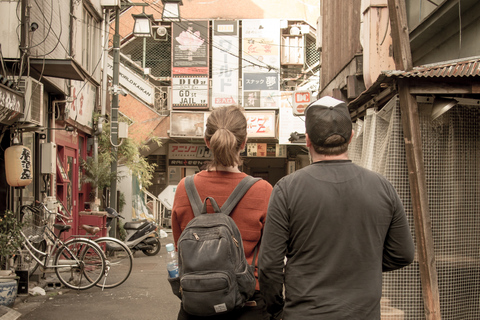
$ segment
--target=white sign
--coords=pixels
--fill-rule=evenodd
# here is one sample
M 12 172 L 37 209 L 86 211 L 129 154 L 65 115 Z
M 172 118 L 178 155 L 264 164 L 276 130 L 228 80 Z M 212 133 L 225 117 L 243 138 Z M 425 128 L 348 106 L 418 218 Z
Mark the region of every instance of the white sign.
M 212 108 L 230 105 L 237 105 L 239 88 L 238 84 L 239 78 L 239 48 L 238 21 L 214 21 L 214 25 L 212 55 Z
M 120 63 L 119 74 L 119 84 L 124 87 L 133 94 L 143 101 L 148 104 L 153 105 L 154 101 L 154 86 L 136 74 L 132 72 L 121 64 Z M 109 76 L 113 77 L 113 60 L 109 55 L 107 63 L 107 70 Z
M 179 107 L 199 107 L 203 108 L 208 106 L 208 77 L 172 77 L 172 108 Z
M 294 144 L 305 145 L 305 142 L 299 143 L 293 143 L 289 140 L 291 133 L 296 132 L 301 134 L 305 133 L 305 125 L 304 116 L 295 116 L 293 113 L 293 91 L 281 92 L 282 98 L 281 108 L 279 110 L 279 144 L 284 145 L 289 145 Z
M 74 120 L 82 125 L 93 128 L 93 115 L 95 108 L 95 102 L 97 91 L 95 86 L 88 82 L 78 81 L 72 81 L 71 94 L 73 101 L 67 104 L 66 110 L 66 114 L 69 118 Z
M 247 120 L 247 137 L 275 137 L 276 130 L 275 125 L 276 121 L 275 120 L 275 111 L 268 112 L 245 112 L 245 116 Z

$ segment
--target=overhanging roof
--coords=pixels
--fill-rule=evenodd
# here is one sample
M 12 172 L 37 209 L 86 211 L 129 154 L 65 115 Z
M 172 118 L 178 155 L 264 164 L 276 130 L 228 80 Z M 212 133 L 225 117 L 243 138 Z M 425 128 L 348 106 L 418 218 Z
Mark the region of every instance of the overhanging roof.
M 384 89 L 385 85 L 391 83 L 396 79 L 403 78 L 422 80 L 434 79 L 441 80 L 445 82 L 456 82 L 461 81 L 458 79 L 464 79 L 464 81 L 471 81 L 465 79 L 471 79 L 475 78 L 477 82 L 480 77 L 480 56 L 475 56 L 473 57 L 446 61 L 425 65 L 415 67 L 409 71 L 392 70 L 382 71 L 373 84 L 355 99 L 349 103 L 349 108 L 354 110 L 359 108 L 363 104 L 372 99 L 372 97 Z
M 71 59 L 34 59 L 30 59 L 30 64 L 31 68 L 35 70 L 40 74 L 44 76 L 82 81 L 84 81 L 88 74 L 75 60 Z

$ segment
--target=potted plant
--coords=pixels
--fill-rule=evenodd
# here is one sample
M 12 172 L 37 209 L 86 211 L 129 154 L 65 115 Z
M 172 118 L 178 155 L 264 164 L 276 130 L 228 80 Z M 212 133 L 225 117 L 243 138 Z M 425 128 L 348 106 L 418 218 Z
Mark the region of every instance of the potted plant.
M 97 188 L 100 195 L 104 188 L 109 187 L 111 182 L 112 178 L 117 178 L 117 174 L 111 172 L 111 166 L 110 159 L 108 154 L 102 153 L 104 154 L 99 154 L 98 160 L 96 162 L 94 158 L 88 158 L 87 161 L 81 160 L 82 168 L 86 171 L 82 177 L 82 183 L 90 183 L 91 189 L 90 197 L 91 205 L 91 209 L 94 211 L 98 210 L 101 206 L 100 199 L 96 195 Z
M 14 304 L 17 294 L 18 286 L 17 277 L 12 267 L 13 265 L 13 258 L 21 247 L 23 242 L 23 238 L 20 232 L 22 227 L 21 223 L 20 223 L 16 214 L 10 210 L 6 210 L 3 215 L 0 215 L 0 259 L 1 263 L 0 278 L 0 305 L 11 306 Z

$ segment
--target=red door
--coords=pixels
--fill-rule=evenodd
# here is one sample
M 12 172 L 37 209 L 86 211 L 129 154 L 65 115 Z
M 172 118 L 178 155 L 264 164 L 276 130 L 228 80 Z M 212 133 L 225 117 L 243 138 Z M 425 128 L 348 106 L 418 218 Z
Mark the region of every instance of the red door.
M 77 234 L 78 210 L 78 169 L 77 150 L 65 146 L 64 151 L 64 155 L 62 160 L 66 175 L 68 179 L 64 186 L 64 195 L 62 201 L 72 218 L 72 228 L 70 234 Z

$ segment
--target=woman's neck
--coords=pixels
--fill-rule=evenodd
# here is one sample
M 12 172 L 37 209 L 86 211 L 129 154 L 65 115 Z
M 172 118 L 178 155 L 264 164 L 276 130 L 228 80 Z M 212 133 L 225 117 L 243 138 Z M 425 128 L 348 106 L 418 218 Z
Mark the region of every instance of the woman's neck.
M 208 171 L 223 171 L 237 173 L 242 172 L 238 169 L 238 165 L 227 167 L 221 165 L 217 165 L 216 167 L 209 168 Z

